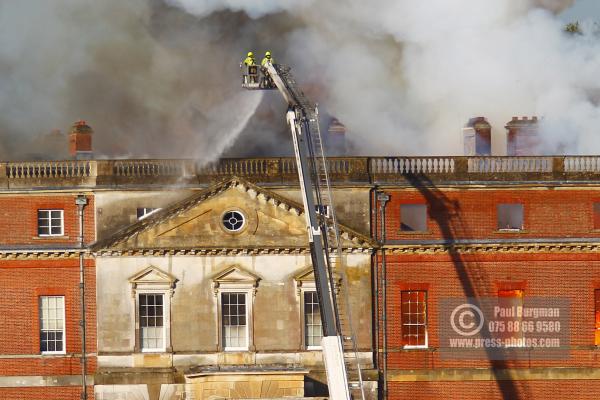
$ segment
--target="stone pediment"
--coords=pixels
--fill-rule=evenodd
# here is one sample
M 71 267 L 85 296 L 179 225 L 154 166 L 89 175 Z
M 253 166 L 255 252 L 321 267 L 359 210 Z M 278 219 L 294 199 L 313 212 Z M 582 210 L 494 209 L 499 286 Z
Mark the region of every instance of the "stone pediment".
M 107 239 L 97 243 L 94 247 L 94 251 L 114 251 L 123 252 L 150 249 L 160 250 L 167 249 L 192 249 L 200 252 L 212 249 L 241 249 L 252 252 L 256 249 L 286 249 L 290 251 L 307 248 L 308 240 L 306 232 L 304 211 L 302 205 L 240 179 L 235 178 L 211 188 L 164 209 L 124 229 Z M 343 248 L 373 248 L 369 238 L 340 225 Z
M 314 277 L 314 270 L 312 266 L 307 268 L 306 268 L 301 271 L 294 276 L 294 280 L 298 283 L 299 286 L 301 286 L 303 282 L 314 282 L 315 278 Z
M 299 296 L 301 290 L 304 289 L 315 290 L 315 281 L 314 270 L 312 266 L 304 269 L 294 275 L 294 279 Z M 341 284 L 341 275 L 337 271 L 333 271 L 333 280 L 334 286 L 336 291 L 338 291 Z
M 237 289 L 245 289 L 256 288 L 261 278 L 258 276 L 238 266 L 232 266 L 220 272 L 212 278 L 213 284 L 213 288 L 216 290 L 220 288 Z
M 132 286 L 133 290 L 141 288 L 148 289 L 173 289 L 177 280 L 174 276 L 154 266 L 150 266 L 132 276 L 128 279 Z

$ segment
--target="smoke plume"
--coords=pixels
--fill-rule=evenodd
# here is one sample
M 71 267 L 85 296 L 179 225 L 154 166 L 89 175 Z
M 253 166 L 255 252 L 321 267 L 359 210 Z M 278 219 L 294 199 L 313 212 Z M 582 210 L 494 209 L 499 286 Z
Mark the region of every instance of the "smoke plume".
M 94 150 L 106 156 L 192 157 L 208 162 L 225 152 L 234 156 L 290 153 L 284 119 L 285 105 L 276 93 L 261 96 L 241 89 L 238 65 L 248 49 L 260 55 L 270 49 L 278 62 L 289 64 L 305 90 L 329 114 L 338 117 L 348 128 L 348 134 L 359 154 L 461 154 L 461 128 L 470 116 L 483 115 L 492 123 L 494 153 L 504 153 L 504 124 L 514 115 L 537 115 L 542 117 L 547 150 L 577 153 L 600 153 L 600 80 L 600 39 L 591 26 L 583 26 L 583 35 L 567 35 L 555 14 L 573 2 L 554 0 L 468 0 L 415 2 L 407 0 L 360 1 L 308 0 L 102 0 L 30 0 L 0 3 L 0 156 L 14 159 L 30 152 L 32 139 L 58 128 L 66 132 L 70 123 L 83 117 L 95 129 Z

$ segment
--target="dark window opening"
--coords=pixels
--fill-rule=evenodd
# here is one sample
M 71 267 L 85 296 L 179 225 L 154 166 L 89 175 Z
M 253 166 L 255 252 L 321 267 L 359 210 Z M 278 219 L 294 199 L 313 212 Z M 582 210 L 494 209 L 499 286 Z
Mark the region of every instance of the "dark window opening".
M 402 204 L 400 207 L 400 217 L 401 221 L 400 230 L 403 231 L 418 231 L 423 232 L 427 230 L 427 206 L 423 204 Z
M 600 289 L 595 289 L 594 293 L 595 295 L 595 344 L 596 346 L 600 346 Z
M 232 232 L 236 232 L 241 230 L 244 225 L 245 221 L 243 214 L 237 211 L 228 211 L 223 215 L 222 220 L 223 225 L 225 229 Z
M 600 202 L 595 202 L 593 205 L 593 223 L 594 229 L 600 229 Z
M 497 220 L 498 224 L 497 226 L 499 230 L 523 230 L 523 204 L 499 204 L 497 207 Z
M 137 219 L 139 220 L 143 219 L 156 212 L 161 210 L 161 208 L 139 207 L 141 208 L 137 208 Z

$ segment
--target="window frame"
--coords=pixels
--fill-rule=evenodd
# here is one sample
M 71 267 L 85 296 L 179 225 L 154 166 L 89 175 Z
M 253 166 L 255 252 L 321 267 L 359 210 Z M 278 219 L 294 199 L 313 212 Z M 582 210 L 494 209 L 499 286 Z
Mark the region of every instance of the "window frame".
M 600 347 L 600 288 L 595 288 L 594 291 L 594 343 L 596 347 Z
M 310 285 L 306 285 L 309 287 L 303 287 L 300 292 L 301 300 L 301 314 L 302 336 L 302 340 L 303 348 L 309 351 L 318 351 L 322 350 L 322 345 L 309 345 L 307 339 L 307 332 L 306 309 L 305 295 L 308 293 L 314 293 L 317 298 L 318 303 L 318 295 L 313 281 L 313 287 L 310 287 Z M 321 327 L 321 340 L 323 337 L 322 326 L 322 322 L 320 312 L 320 303 L 319 306 L 319 319 Z
M 500 298 L 511 299 L 520 299 L 520 306 L 523 307 L 524 303 L 525 290 L 521 288 L 512 288 L 510 289 L 500 289 L 497 291 L 498 305 L 500 306 Z M 501 333 L 502 340 L 504 341 L 510 339 L 521 340 L 521 344 L 509 345 L 504 344 L 502 348 L 522 348 L 526 347 L 524 341 L 522 340 L 524 337 L 524 333 L 521 329 L 517 332 L 510 332 L 506 331 Z M 518 320 L 520 325 L 522 323 L 523 317 L 518 317 L 516 316 L 506 320 L 507 322 L 511 320 L 516 321 Z M 507 295 L 512 292 L 519 295 Z M 511 305 L 511 307 L 515 305 Z
M 220 220 L 221 227 L 226 233 L 234 235 L 240 233 L 244 231 L 248 224 L 248 219 L 245 213 L 238 209 L 232 208 L 233 209 L 228 209 L 222 213 Z M 233 227 L 228 227 L 226 223 L 225 216 L 231 213 L 233 218 L 235 213 L 237 216 L 241 217 L 241 225 L 236 229 Z
M 507 203 L 496 203 L 496 228 L 498 232 L 521 232 L 525 230 L 525 207 L 524 203 L 520 202 L 509 202 Z M 520 206 L 521 216 L 521 224 L 520 228 L 515 228 L 511 227 L 507 228 L 502 228 L 500 225 L 500 206 Z
M 399 206 L 399 230 L 402 234 L 421 233 L 425 233 L 429 232 L 428 215 L 428 205 L 425 203 L 401 203 Z M 402 228 L 403 224 L 402 211 L 403 207 L 418 207 L 424 211 L 424 218 L 423 222 L 424 228 L 423 230 L 407 230 Z
M 245 351 L 249 351 L 250 347 L 250 324 L 250 305 L 249 296 L 251 295 L 250 291 L 236 288 L 220 289 L 218 296 L 219 324 L 219 339 L 222 349 L 226 352 Z M 245 319 L 246 317 L 245 334 L 246 346 L 226 346 L 225 340 L 224 327 L 225 328 L 222 310 L 223 302 L 223 294 L 227 293 L 230 294 L 234 293 L 237 294 L 243 294 L 245 301 Z
M 169 347 L 170 343 L 168 339 L 169 329 L 167 329 L 170 324 L 170 317 L 166 318 L 169 312 L 170 306 L 169 298 L 167 290 L 151 290 L 143 289 L 141 290 L 136 290 L 135 300 L 136 300 L 135 304 L 136 310 L 135 314 L 136 318 L 136 341 L 139 351 L 143 353 L 165 353 Z M 162 336 L 163 346 L 155 348 L 144 348 L 143 345 L 142 331 L 140 309 L 141 302 L 140 301 L 140 295 L 162 295 L 163 299 L 163 313 L 162 317 L 163 319 Z
M 255 351 L 254 342 L 254 327 L 253 308 L 260 277 L 246 270 L 238 265 L 233 265 L 221 271 L 212 277 L 213 292 L 216 306 L 215 315 L 216 322 L 215 327 L 217 339 L 217 351 Z M 221 292 L 246 293 L 246 302 L 247 342 L 247 347 L 241 348 L 229 348 L 225 349 L 223 338 L 222 299 Z
M 136 209 L 136 213 L 137 221 L 143 220 L 144 219 L 150 216 L 155 213 L 156 213 L 163 209 L 159 207 L 137 207 Z M 140 214 L 140 210 L 143 210 L 141 216 Z M 149 211 L 146 210 L 151 210 Z
M 600 201 L 593 201 L 592 204 L 592 230 L 596 231 L 600 231 Z
M 57 237 L 64 236 L 64 209 L 56 209 L 45 208 L 41 209 L 37 209 L 37 237 Z M 56 211 L 60 212 L 60 226 L 61 230 L 60 233 L 52 233 L 52 212 Z M 47 219 L 49 224 L 48 227 L 48 233 L 40 233 L 40 219 Z M 48 217 L 44 218 L 40 218 L 40 212 L 48 212 Z
M 401 290 L 400 297 L 400 311 L 401 333 L 401 340 L 403 349 L 429 349 L 429 344 L 428 340 L 429 338 L 429 329 L 428 318 L 429 314 L 428 299 L 428 290 L 420 289 L 407 289 Z M 424 326 L 425 331 L 424 338 L 425 336 L 424 344 L 418 345 L 405 344 L 404 337 L 404 326 L 406 325 L 404 321 L 404 314 L 402 310 L 403 306 L 402 295 L 404 293 L 410 293 L 413 292 L 424 292 L 425 316 L 425 323 L 421 325 Z
M 38 295 L 38 308 L 39 340 L 39 350 L 41 355 L 62 355 L 66 354 L 67 339 L 66 330 L 66 295 Z M 42 339 L 43 325 L 42 321 L 43 319 L 42 298 L 62 298 L 63 302 L 62 307 L 62 342 L 63 350 L 59 351 L 42 351 L 42 345 L 43 341 Z
M 128 278 L 131 288 L 131 293 L 132 299 L 130 303 L 131 316 L 131 320 L 134 336 L 134 352 L 151 353 L 160 353 L 161 349 L 153 350 L 142 350 L 139 308 L 139 294 L 163 294 L 163 321 L 165 332 L 165 348 L 162 352 L 168 353 L 172 351 L 171 338 L 171 300 L 174 294 L 177 280 L 175 276 L 165 272 L 150 264 L 149 266 Z

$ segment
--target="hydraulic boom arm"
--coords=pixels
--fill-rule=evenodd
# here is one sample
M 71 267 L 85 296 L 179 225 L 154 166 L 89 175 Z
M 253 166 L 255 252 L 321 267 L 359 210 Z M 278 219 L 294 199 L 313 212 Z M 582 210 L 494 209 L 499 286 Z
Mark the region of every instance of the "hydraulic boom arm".
M 350 400 L 350 395 L 341 335 L 331 277 L 328 272 L 329 254 L 327 233 L 323 231 L 317 212 L 315 197 L 319 198 L 319 185 L 314 179 L 317 174 L 314 158 L 314 145 L 311 141 L 311 125 L 318 124 L 316 106 L 310 103 L 296 85 L 287 68 L 267 63 L 264 67 L 266 72 L 261 80 L 256 77 L 249 78 L 245 75 L 244 86 L 249 89 L 278 89 L 288 104 L 287 119 L 292 135 L 299 178 L 305 211 L 310 250 L 323 328 L 322 348 L 327 377 L 330 398 L 334 400 Z

